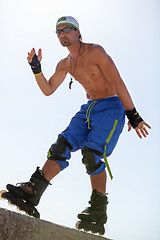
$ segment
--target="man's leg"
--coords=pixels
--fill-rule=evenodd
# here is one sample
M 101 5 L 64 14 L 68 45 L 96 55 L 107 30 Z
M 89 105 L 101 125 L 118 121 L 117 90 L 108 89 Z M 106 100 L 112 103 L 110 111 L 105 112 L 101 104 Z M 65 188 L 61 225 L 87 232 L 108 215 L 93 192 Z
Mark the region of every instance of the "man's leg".
M 104 169 L 102 172 L 96 175 L 90 175 L 90 177 L 92 188 L 92 194 L 89 203 L 90 203 L 90 207 L 86 208 L 82 213 L 78 214 L 78 218 L 82 221 L 77 222 L 76 227 L 79 229 L 85 229 L 85 231 L 90 231 L 94 233 L 98 233 L 102 235 L 105 233 L 104 225 L 107 221 L 107 209 L 108 199 L 105 193 L 106 193 L 106 172 Z
M 67 160 L 69 160 L 71 156 L 70 152 L 72 147 L 70 145 L 67 141 L 63 136 L 59 136 L 56 142 L 57 143 L 52 144 L 48 152 L 48 159 L 44 165 L 42 170 L 40 170 L 38 166 L 36 170 L 33 174 L 28 182 L 22 183 L 17 186 L 10 184 L 7 185 L 7 190 L 11 192 L 15 195 L 20 197 L 27 202 L 28 202 L 34 206 L 37 206 L 43 193 L 46 189 L 50 183 L 50 180 L 58 174 L 61 170 L 65 169 L 68 165 L 69 164 Z
M 96 191 L 102 193 L 102 194 L 106 194 L 106 183 L 107 179 L 106 172 L 105 170 L 99 174 L 95 175 L 90 175 L 90 177 L 92 189 L 93 190 L 95 189 Z
M 85 165 L 87 172 L 90 176 L 92 190 L 96 190 L 96 191 L 101 193 L 104 194 L 106 193 L 106 173 L 105 169 L 106 167 L 105 163 L 101 161 L 101 158 L 102 154 L 96 150 L 89 148 L 86 146 L 84 146 L 82 150 L 82 154 L 83 158 L 82 159 L 82 163 Z
M 77 223 L 77 228 L 80 229 L 90 230 L 94 233 L 98 233 L 103 235 L 105 231 L 104 228 L 104 224 L 105 224 L 107 220 L 107 216 L 106 211 L 107 209 L 108 199 L 106 195 L 106 178 L 105 163 L 101 161 L 101 156 L 102 154 L 96 150 L 89 148 L 85 145 L 82 150 L 82 156 L 83 154 L 82 162 L 85 166 L 88 174 L 90 175 L 90 179 L 92 188 L 92 192 L 91 197 L 89 202 L 90 206 L 90 207 L 86 208 L 82 213 L 78 214 L 78 217 L 81 221 Z
M 45 178 L 49 181 L 53 179 L 51 178 L 53 178 L 61 171 L 61 167 L 60 166 L 56 161 L 48 160 L 47 160 L 44 165 L 42 169 L 43 174 Z

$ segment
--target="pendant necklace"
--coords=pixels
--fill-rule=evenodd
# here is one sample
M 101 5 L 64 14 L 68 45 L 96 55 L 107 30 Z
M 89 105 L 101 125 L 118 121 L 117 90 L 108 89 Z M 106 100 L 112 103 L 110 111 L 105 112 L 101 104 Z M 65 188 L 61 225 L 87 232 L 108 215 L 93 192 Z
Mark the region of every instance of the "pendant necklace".
M 80 41 L 80 45 L 78 53 L 75 64 L 73 71 L 73 74 L 72 72 L 71 59 L 71 54 L 70 57 L 70 76 L 69 89 L 71 89 L 71 86 L 73 82 L 73 75 L 74 75 L 77 64 L 78 59 L 80 54 L 81 47 L 81 43 Z

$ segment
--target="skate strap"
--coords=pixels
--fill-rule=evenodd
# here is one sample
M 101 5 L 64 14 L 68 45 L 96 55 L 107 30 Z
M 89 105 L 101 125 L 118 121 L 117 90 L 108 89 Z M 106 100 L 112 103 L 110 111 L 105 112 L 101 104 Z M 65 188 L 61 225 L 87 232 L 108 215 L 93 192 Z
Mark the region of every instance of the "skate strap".
M 119 120 L 115 119 L 114 125 L 109 135 L 108 136 L 107 140 L 106 141 L 106 145 L 104 147 L 104 151 L 103 155 L 106 166 L 111 179 L 112 181 L 113 177 L 113 176 L 108 162 L 106 154 L 106 150 L 109 143 L 116 128 L 118 121 Z

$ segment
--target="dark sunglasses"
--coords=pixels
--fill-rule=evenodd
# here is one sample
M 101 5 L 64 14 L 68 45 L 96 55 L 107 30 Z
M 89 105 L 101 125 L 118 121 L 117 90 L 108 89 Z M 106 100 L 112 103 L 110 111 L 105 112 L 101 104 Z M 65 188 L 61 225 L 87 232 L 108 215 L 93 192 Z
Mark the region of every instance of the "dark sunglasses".
M 62 32 L 67 33 L 71 31 L 71 30 L 76 28 L 73 27 L 66 27 L 62 29 L 57 29 L 56 32 L 56 34 L 60 35 Z

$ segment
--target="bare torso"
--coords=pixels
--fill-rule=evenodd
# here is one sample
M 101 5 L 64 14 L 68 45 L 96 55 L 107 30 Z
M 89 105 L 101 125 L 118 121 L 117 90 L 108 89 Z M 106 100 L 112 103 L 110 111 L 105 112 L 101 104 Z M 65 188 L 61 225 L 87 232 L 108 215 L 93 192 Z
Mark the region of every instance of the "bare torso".
M 108 55 L 102 47 L 98 45 L 82 43 L 81 48 L 76 67 L 75 67 L 77 55 L 77 51 L 76 40 L 74 33 L 80 34 L 76 31 L 72 32 L 66 33 L 68 38 L 64 36 L 64 34 L 59 35 L 59 39 L 62 44 L 63 41 L 63 46 L 67 46 L 69 51 L 73 56 L 71 54 L 67 57 L 59 62 L 57 65 L 55 73 L 51 76 L 49 80 L 46 79 L 42 72 L 35 74 L 36 81 L 42 92 L 47 96 L 49 96 L 54 93 L 64 80 L 67 74 L 70 73 L 84 88 L 87 94 L 87 98 L 93 100 L 100 99 L 112 96 L 117 95 L 121 101 L 127 111 L 133 110 L 134 106 L 133 102 L 124 82 L 121 78 L 119 73 L 112 59 Z M 144 125 L 150 128 L 148 124 L 143 121 L 138 124 L 138 125 L 135 129 L 138 136 L 142 138 L 141 134 L 146 138 L 147 131 L 143 125 Z M 27 59 L 29 63 L 31 63 L 35 54 L 35 50 L 34 47 L 28 55 Z M 42 52 L 40 48 L 38 51 L 38 60 L 41 61 L 42 57 Z M 129 122 L 129 130 L 131 130 L 131 125 Z M 70 58 L 71 60 L 71 66 L 70 63 Z M 72 71 L 69 70 L 72 69 Z
M 61 65 L 65 71 L 70 73 L 84 88 L 86 92 L 87 98 L 93 100 L 100 99 L 111 96 L 116 95 L 116 92 L 113 85 L 109 82 L 102 72 L 100 67 L 98 64 L 98 60 L 99 56 L 96 55 L 94 49 L 100 46 L 93 44 L 82 43 L 82 51 L 78 58 L 77 64 L 74 72 L 74 68 L 76 63 L 76 57 L 74 60 L 70 55 L 61 62 Z M 70 60 L 71 62 L 71 68 L 70 65 Z

